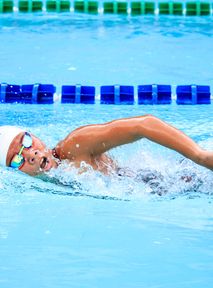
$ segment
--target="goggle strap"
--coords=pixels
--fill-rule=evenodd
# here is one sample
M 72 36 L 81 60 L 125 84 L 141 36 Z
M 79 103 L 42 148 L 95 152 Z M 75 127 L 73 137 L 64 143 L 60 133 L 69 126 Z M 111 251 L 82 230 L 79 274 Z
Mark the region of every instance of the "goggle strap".
M 19 155 L 21 155 L 22 152 L 25 147 L 25 146 L 22 145 L 22 146 L 18 154 Z

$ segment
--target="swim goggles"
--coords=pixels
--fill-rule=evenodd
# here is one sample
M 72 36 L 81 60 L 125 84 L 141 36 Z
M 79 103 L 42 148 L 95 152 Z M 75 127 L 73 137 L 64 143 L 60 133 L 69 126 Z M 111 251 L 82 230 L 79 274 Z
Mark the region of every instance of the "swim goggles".
M 10 167 L 18 169 L 20 169 L 23 164 L 24 164 L 25 160 L 23 155 L 22 154 L 24 148 L 30 148 L 32 145 L 32 139 L 31 135 L 27 132 L 25 132 L 25 133 L 22 140 L 22 145 L 18 154 L 15 154 L 11 161 L 10 166 Z

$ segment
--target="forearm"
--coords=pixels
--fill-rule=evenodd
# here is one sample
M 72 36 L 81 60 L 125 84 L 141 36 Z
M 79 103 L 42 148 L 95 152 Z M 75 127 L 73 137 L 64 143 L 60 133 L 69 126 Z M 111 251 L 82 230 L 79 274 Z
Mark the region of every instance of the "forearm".
M 198 145 L 189 137 L 185 134 L 179 130 L 157 118 L 153 116 L 149 115 L 142 119 L 140 128 L 140 132 L 143 136 L 152 141 L 176 151 L 188 158 L 192 160 L 198 164 L 202 165 L 211 169 L 213 168 L 213 163 L 211 163 L 213 158 L 213 153 L 209 152 L 211 159 L 207 160 L 207 151 L 204 150 Z

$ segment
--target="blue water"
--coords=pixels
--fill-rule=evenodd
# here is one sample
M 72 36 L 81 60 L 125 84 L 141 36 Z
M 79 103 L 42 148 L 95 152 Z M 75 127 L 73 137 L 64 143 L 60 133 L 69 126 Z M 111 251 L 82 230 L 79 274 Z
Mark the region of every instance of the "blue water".
M 113 83 L 134 85 L 156 83 L 175 84 L 203 84 L 212 85 L 212 78 L 213 60 L 212 56 L 213 40 L 213 26 L 212 17 L 154 17 L 150 16 L 144 17 L 139 17 L 95 16 L 72 14 L 63 15 L 59 14 L 33 15 L 14 14 L 16 16 L 1 16 L 0 23 L 0 33 L 1 37 L 0 48 L 0 60 L 1 66 L 0 79 L 9 83 L 27 83 L 44 82 L 59 85 L 68 83 L 78 83 L 92 85 L 115 84 Z
M 175 153 L 146 140 L 141 141 L 115 149 L 110 154 L 121 166 L 136 169 L 148 168 L 160 172 L 165 180 L 162 184 L 167 191 L 166 195 L 161 196 L 151 193 L 149 187 L 130 178 L 106 177 L 91 170 L 79 176 L 74 169 L 68 172 L 61 169 L 48 175 L 55 181 L 46 181 L 28 176 L 10 169 L 0 168 L 0 287 L 6 288 L 17 287 L 140 287 L 200 287 L 213 287 L 213 207 L 212 172 L 196 165 Z M 66 83 L 77 83 L 98 85 L 119 83 L 136 85 L 146 83 L 186 84 L 191 83 L 212 85 L 212 25 L 211 18 L 160 18 L 123 18 L 103 16 L 70 15 L 33 15 L 1 16 L 0 37 L 1 81 L 12 83 L 52 83 L 59 86 Z M 24 105 L 0 105 L 0 124 L 18 125 L 30 131 L 41 138 L 51 147 L 78 126 L 93 123 L 100 123 L 117 118 L 152 113 L 184 131 L 204 148 L 213 149 L 213 105 L 180 107 L 174 104 L 167 106 L 145 106 L 63 105 L 56 103 L 48 106 Z M 195 175 L 192 182 L 186 183 L 179 179 L 183 173 Z

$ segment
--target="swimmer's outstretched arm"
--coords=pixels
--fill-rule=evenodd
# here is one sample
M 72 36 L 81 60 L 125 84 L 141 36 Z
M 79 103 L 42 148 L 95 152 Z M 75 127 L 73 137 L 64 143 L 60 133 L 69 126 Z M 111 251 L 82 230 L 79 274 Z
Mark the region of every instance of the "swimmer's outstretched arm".
M 157 118 L 151 115 L 142 116 L 117 120 L 103 124 L 91 125 L 81 127 L 72 132 L 61 144 L 63 144 L 63 151 L 65 152 L 69 150 L 69 146 L 74 144 L 79 146 L 78 153 L 82 154 L 86 154 L 94 156 L 99 155 L 115 147 L 125 144 L 131 143 L 142 138 L 146 138 L 156 143 L 174 150 L 198 164 L 210 169 L 213 169 L 213 152 L 211 152 L 204 150 L 185 134 L 179 130 Z

